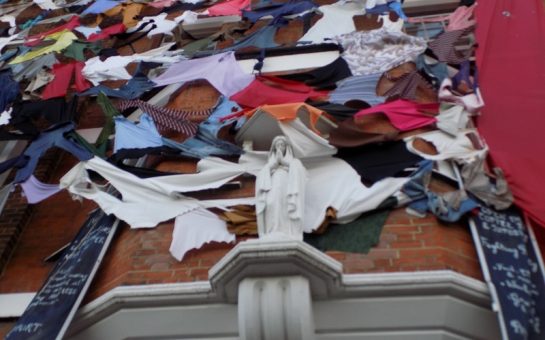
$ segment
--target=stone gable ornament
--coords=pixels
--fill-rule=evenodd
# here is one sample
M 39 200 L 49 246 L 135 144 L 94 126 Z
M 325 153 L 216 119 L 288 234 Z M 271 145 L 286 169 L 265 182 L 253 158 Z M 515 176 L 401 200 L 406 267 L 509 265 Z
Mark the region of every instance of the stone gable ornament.
M 273 139 L 267 162 L 257 175 L 256 184 L 256 210 L 259 239 L 290 239 L 303 240 L 303 234 L 304 197 L 306 177 L 306 170 L 300 160 L 294 157 L 291 145 L 284 136 L 278 136 Z

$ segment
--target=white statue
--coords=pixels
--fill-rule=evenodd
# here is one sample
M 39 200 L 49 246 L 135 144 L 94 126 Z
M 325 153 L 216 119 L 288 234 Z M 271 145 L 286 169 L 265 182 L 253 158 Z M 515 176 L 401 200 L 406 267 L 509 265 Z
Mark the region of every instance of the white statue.
M 259 238 L 288 238 L 302 240 L 303 234 L 304 193 L 305 189 L 306 171 L 300 160 L 294 158 L 291 146 L 284 136 L 277 136 L 273 140 L 266 165 L 257 175 L 256 184 L 256 211 Z

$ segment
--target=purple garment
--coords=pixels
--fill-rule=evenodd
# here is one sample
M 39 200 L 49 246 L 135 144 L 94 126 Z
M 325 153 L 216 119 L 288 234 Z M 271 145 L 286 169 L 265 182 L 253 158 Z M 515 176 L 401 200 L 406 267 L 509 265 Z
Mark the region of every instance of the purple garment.
M 40 181 L 32 175 L 25 181 L 20 183 L 21 186 L 29 204 L 33 204 L 38 203 L 59 192 L 61 189 L 58 184 L 48 184 L 40 182 Z
M 236 60 L 233 52 L 227 52 L 207 57 L 181 61 L 170 66 L 163 74 L 156 78 L 152 79 L 156 86 L 161 86 L 201 79 L 205 79 L 224 96 L 229 97 L 245 88 L 254 80 L 254 76 L 246 73 L 241 69 Z

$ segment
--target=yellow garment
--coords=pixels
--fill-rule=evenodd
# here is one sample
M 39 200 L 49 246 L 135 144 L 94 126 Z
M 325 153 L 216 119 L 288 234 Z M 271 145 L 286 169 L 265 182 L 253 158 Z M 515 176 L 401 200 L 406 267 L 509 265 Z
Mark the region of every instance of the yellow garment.
M 112 8 L 104 13 L 105 16 L 111 17 L 116 15 L 122 12 L 123 18 L 123 23 L 126 28 L 130 28 L 136 26 L 139 21 L 135 17 L 140 14 L 140 13 L 144 7 L 144 4 L 134 3 L 128 4 L 121 4 Z
M 17 57 L 12 61 L 8 64 L 16 64 L 30 60 L 40 56 L 46 54 L 54 52 L 58 52 L 66 48 L 71 45 L 73 41 L 77 39 L 75 34 L 68 30 L 63 30 L 49 35 L 44 38 L 44 41 L 51 40 L 57 40 L 54 44 L 37 49 L 29 52 L 23 55 Z

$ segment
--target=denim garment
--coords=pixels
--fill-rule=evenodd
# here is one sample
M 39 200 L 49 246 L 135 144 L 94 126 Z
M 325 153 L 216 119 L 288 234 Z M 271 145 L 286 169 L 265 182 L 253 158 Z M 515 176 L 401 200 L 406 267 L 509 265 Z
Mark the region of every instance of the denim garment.
M 230 156 L 239 155 L 243 152 L 241 148 L 233 144 L 220 140 L 216 140 L 216 143 L 212 143 L 206 140 L 199 138 L 199 134 L 196 136 L 188 139 L 181 143 L 165 138 L 163 138 L 163 144 L 168 147 L 175 149 L 182 150 L 181 154 L 190 157 L 202 159 L 213 155 L 220 156 Z
M 368 14 L 382 14 L 387 13 L 390 11 L 394 11 L 398 16 L 401 20 L 407 20 L 408 18 L 403 11 L 401 3 L 397 1 L 392 1 L 385 4 L 378 5 L 372 8 L 366 8 L 365 11 Z
M 274 40 L 277 31 L 280 26 L 274 25 L 268 25 L 251 34 L 243 39 L 238 41 L 232 45 L 221 50 L 221 52 L 234 51 L 242 48 L 249 47 L 253 47 L 263 49 L 269 48 L 273 48 L 279 46 Z M 196 54 L 199 55 L 199 53 Z
M 45 131 L 39 135 L 37 139 L 32 142 L 24 152 L 23 154 L 15 158 L 16 160 L 14 164 L 14 158 L 0 164 L 0 169 L 4 169 L 6 163 L 19 167 L 13 183 L 18 183 L 26 181 L 31 176 L 35 169 L 41 156 L 49 149 L 54 146 L 58 147 L 70 153 L 75 156 L 81 161 L 89 160 L 94 156 L 78 144 L 71 140 L 66 138 L 65 134 L 73 130 L 74 128 L 74 124 L 70 122 L 65 124 L 57 125 Z M 24 165 L 20 159 L 22 156 L 25 160 Z
M 219 100 L 214 110 L 207 119 L 199 125 L 196 136 L 188 139 L 181 143 L 176 142 L 166 138 L 163 138 L 164 145 L 171 148 L 181 150 L 183 155 L 196 158 L 204 158 L 213 155 L 221 155 L 225 156 L 238 155 L 242 154 L 242 149 L 238 146 L 218 138 L 218 132 L 225 126 L 233 124 L 234 119 L 222 121 L 222 118 L 230 115 L 234 112 L 241 110 L 239 105 L 223 96 Z M 245 121 L 245 117 L 237 120 L 235 128 L 240 128 Z
M 442 83 L 444 79 L 448 78 L 448 73 L 447 64 L 442 62 L 438 62 L 434 64 L 428 64 L 425 60 L 423 53 L 417 57 L 416 64 L 418 70 L 422 72 L 430 78 L 432 83 L 434 87 L 439 88 L 440 84 Z
M 22 154 L 18 156 L 5 161 L 0 163 L 0 173 L 2 173 L 12 168 L 19 168 L 17 169 L 24 167 L 28 162 L 28 158 L 24 155 Z
M 9 104 L 10 104 L 16 99 L 19 94 L 19 83 L 14 80 L 11 74 L 11 71 L 4 71 L 0 73 L 0 112 L 5 111 Z
M 467 198 L 464 193 L 458 192 L 451 192 L 439 195 L 432 192 L 428 191 L 428 187 L 433 166 L 433 162 L 429 160 L 420 161 L 418 170 L 411 176 L 411 180 L 403 186 L 402 191 L 414 200 L 409 205 L 409 207 L 419 213 L 425 213 L 428 211 L 432 213 L 441 220 L 448 222 L 456 222 L 466 213 L 479 206 L 474 200 Z

